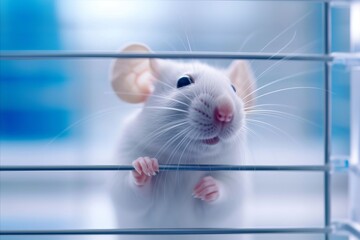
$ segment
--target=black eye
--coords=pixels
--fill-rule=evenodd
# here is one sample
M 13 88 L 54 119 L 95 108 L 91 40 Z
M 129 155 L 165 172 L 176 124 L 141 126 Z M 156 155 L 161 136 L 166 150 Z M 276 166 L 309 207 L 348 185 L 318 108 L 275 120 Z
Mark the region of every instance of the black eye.
M 180 77 L 177 82 L 177 88 L 180 88 L 191 84 L 194 83 L 193 79 L 189 76 L 187 75 L 183 75 L 185 76 Z
M 232 85 L 231 86 L 234 91 L 235 92 L 236 92 L 236 88 Z

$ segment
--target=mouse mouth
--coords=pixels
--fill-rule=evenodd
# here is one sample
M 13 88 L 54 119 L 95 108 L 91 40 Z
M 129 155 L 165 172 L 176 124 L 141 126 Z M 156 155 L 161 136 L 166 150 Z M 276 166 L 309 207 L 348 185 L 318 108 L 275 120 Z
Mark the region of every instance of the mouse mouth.
M 218 136 L 215 137 L 210 139 L 205 139 L 204 138 L 203 143 L 210 145 L 214 145 L 217 144 L 220 140 Z

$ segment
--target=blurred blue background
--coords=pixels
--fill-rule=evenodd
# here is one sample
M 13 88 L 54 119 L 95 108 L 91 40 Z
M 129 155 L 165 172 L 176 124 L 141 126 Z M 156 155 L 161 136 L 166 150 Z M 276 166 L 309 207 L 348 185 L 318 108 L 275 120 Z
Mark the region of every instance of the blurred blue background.
M 324 53 L 323 39 L 324 29 L 322 4 L 317 2 L 253 1 L 182 1 L 48 0 L 0 0 L 0 50 L 115 51 L 130 42 L 143 42 L 156 51 L 213 51 L 291 53 Z M 110 88 L 109 75 L 111 59 L 64 59 L 60 60 L 0 60 L 0 164 L 111 164 L 116 162 L 113 156 L 122 119 L 134 109 L 141 107 L 121 103 Z M 324 72 L 323 64 L 314 62 L 260 61 L 250 61 L 256 77 L 258 87 L 283 78 L 277 83 L 259 90 L 257 104 L 275 104 L 264 108 L 286 113 L 252 116 L 268 124 L 250 126 L 256 134 L 249 134 L 249 164 L 323 164 L 323 83 Z M 105 194 L 107 182 L 113 183 L 116 176 L 108 177 L 101 173 L 1 173 L 0 227 L 4 229 L 25 228 L 106 227 L 115 226 L 109 201 Z M 251 195 L 254 204 L 249 206 L 249 226 L 310 226 L 322 224 L 322 174 L 251 173 L 255 189 Z M 349 69 L 342 65 L 333 65 L 333 82 L 332 96 L 333 106 L 332 126 L 333 132 L 333 155 L 349 155 Z M 333 21 L 332 52 L 349 52 L 349 6 L 343 4 L 332 8 Z M 346 180 L 340 177 L 334 184 L 336 191 L 333 217 L 346 217 Z M 210 64 L 219 67 L 225 67 L 231 62 L 222 60 L 206 60 Z M 303 206 L 304 201 L 313 201 L 312 207 Z M 282 213 L 279 221 L 272 218 L 277 212 Z M 264 196 L 278 208 L 271 206 L 259 195 Z M 29 203 L 22 200 L 23 196 L 29 197 Z M 97 218 L 89 220 L 88 214 L 92 214 Z M 309 236 L 309 239 L 319 239 L 319 236 Z M 281 89 L 285 90 L 261 96 Z M 92 209 L 100 204 L 100 210 Z M 55 209 L 60 205 L 63 212 Z

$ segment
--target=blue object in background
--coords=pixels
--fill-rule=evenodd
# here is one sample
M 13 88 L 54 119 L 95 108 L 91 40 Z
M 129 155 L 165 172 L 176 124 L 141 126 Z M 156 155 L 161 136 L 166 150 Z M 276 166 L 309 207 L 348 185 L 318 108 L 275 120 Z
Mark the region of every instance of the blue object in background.
M 48 89 L 55 87 L 66 85 L 68 80 L 64 70 L 64 65 L 54 61 L 1 61 L 0 80 L 0 138 L 9 140 L 16 139 L 41 139 L 53 137 L 69 125 L 70 109 L 57 104 L 53 104 L 52 98 L 63 98 L 65 95 L 64 88 L 59 87 L 59 91 L 55 94 L 49 94 Z M 1 50 L 57 50 L 61 49 L 61 41 L 56 10 L 56 1 L 38 0 L 17 1 L 7 0 L 0 0 L 0 13 L 1 17 L 0 30 L 0 34 Z
M 332 134 L 333 138 L 332 155 L 342 155 L 350 153 L 349 145 L 350 147 L 350 74 L 349 67 L 342 65 L 335 65 L 332 66 L 332 115 Z M 350 11 L 349 7 L 343 7 L 339 6 L 332 9 L 332 52 L 349 52 L 350 48 Z

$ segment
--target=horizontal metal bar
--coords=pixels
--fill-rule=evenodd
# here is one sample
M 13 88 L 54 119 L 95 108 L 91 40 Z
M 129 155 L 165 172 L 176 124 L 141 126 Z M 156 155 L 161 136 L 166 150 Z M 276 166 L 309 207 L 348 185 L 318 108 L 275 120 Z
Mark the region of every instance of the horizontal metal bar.
M 159 169 L 163 171 L 206 171 L 302 171 L 321 172 L 325 172 L 330 171 L 330 167 L 325 165 L 313 165 L 291 166 L 280 165 L 276 166 L 258 165 L 207 165 L 203 164 L 199 165 L 193 165 L 190 164 L 186 165 L 160 165 Z M 0 167 L 0 171 L 123 171 L 134 170 L 133 166 L 129 165 L 50 165 L 46 166 L 46 165 L 33 166 L 29 165 L 4 165 Z
M 159 228 L 145 229 L 141 228 L 121 229 L 86 229 L 52 230 L 1 230 L 0 235 L 205 235 L 210 234 L 214 235 L 241 234 L 322 234 L 329 233 L 333 230 L 329 227 L 323 228 L 243 228 L 239 229 L 233 228 Z
M 330 55 L 314 54 L 289 54 L 267 53 L 244 53 L 222 52 L 170 52 L 148 53 L 125 53 L 103 52 L 72 52 L 50 51 L 14 51 L 4 52 L 0 52 L 0 60 L 35 60 L 50 59 L 83 58 L 155 58 L 178 59 L 241 59 L 264 60 L 277 60 L 300 61 L 313 61 L 328 62 L 333 61 L 338 64 L 359 65 L 360 63 L 360 54 L 356 53 L 334 53 Z
M 0 60 L 19 59 L 32 60 L 41 59 L 75 58 L 156 58 L 179 59 L 243 59 L 266 60 L 280 60 L 284 59 L 288 60 L 305 61 L 332 61 L 334 57 L 326 55 L 316 54 L 288 54 L 266 53 L 244 53 L 222 52 L 168 52 L 146 53 L 135 53 L 101 52 L 73 52 L 51 51 L 13 51 L 9 52 L 0 52 Z
M 360 1 L 358 0 L 276 0 L 277 3 L 277 1 L 292 2 L 320 2 L 318 3 L 325 2 L 342 3 L 347 3 L 351 4 L 349 3 Z M 240 1 L 249 1 L 247 0 L 237 0 Z

